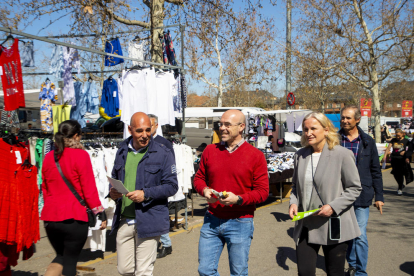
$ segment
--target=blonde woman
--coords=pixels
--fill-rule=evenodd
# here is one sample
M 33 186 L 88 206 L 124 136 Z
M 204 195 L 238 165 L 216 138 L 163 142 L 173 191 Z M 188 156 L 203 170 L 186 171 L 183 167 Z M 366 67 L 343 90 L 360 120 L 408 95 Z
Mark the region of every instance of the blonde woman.
M 304 117 L 302 124 L 303 128 L 302 143 L 304 148 L 298 151 L 295 156 L 293 182 L 290 200 L 289 214 L 292 219 L 299 212 L 320 209 L 317 213 L 296 222 L 294 230 L 294 239 L 296 247 L 298 274 L 308 276 L 316 274 L 316 263 L 318 252 L 321 246 L 324 252 L 327 275 L 344 275 L 345 258 L 348 246 L 347 242 L 359 236 L 360 232 L 353 208 L 353 203 L 361 193 L 361 185 L 353 153 L 339 145 L 339 137 L 336 130 L 331 122 L 324 114 L 313 112 Z

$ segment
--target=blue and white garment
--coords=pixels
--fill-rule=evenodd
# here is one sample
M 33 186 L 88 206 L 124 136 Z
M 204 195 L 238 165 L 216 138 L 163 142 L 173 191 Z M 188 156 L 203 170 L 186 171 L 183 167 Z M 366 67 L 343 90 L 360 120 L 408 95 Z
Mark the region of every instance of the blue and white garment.
M 185 76 L 184 75 L 180 75 L 180 80 L 181 96 L 182 106 L 183 108 L 187 108 L 187 93 L 188 95 L 187 88 L 185 78 Z
M 75 97 L 77 104 L 76 106 L 72 107 L 71 112 L 71 119 L 77 120 L 81 126 L 82 128 L 86 127 L 86 123 L 84 119 L 87 107 L 86 106 L 85 94 L 82 90 L 82 83 L 80 82 L 75 82 L 74 85 Z
M 51 61 L 50 66 L 49 73 L 57 78 L 61 79 L 63 77 L 64 69 L 63 47 L 59 45 L 55 45 L 55 46 L 52 52 Z
M 114 54 L 122 56 L 123 55 L 121 46 L 118 38 L 115 39 L 111 41 L 106 41 L 105 46 L 105 52 L 107 53 Z M 124 63 L 124 59 L 110 56 L 106 56 L 105 59 L 105 66 L 113 66 L 117 65 L 121 63 Z
M 3 109 L 1 113 L 1 120 L 0 125 L 5 127 L 8 128 L 14 127 L 19 128 L 20 128 L 20 123 L 17 112 L 15 110 L 11 111 L 5 111 L 3 106 Z
M 72 67 L 76 69 L 80 75 L 80 62 L 79 55 L 77 50 L 72 48 L 65 48 L 63 53 L 64 63 L 64 73 L 63 77 L 64 83 L 63 94 L 64 102 L 70 104 L 68 105 L 76 106 L 77 103 L 76 100 L 74 87 L 72 75 Z
M 54 84 L 49 80 L 48 80 L 41 84 L 41 90 L 39 94 L 40 106 L 40 114 L 41 126 L 41 130 L 46 131 L 52 131 L 53 129 L 52 104 L 56 102 L 57 98 L 57 91 Z
M 99 97 L 96 86 L 95 82 L 91 81 L 89 81 L 84 84 L 84 90 L 86 106 L 86 112 L 88 112 L 94 114 L 98 114 L 99 112 Z
M 34 46 L 33 41 L 26 41 L 23 45 L 19 51 L 20 52 L 21 62 L 21 66 L 24 67 L 35 67 L 34 56 Z

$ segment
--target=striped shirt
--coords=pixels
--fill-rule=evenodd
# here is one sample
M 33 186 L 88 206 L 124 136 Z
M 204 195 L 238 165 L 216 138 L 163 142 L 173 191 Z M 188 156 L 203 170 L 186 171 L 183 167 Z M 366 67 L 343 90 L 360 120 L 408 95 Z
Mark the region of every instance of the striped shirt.
M 342 139 L 341 145 L 346 148 L 350 150 L 354 153 L 355 158 L 355 162 L 357 165 L 357 160 L 359 147 L 361 140 L 360 135 L 352 141 L 350 141 L 346 135 L 342 134 L 341 133 Z
M 243 138 L 233 149 L 230 149 L 227 143 L 225 142 L 221 142 L 221 145 L 225 145 L 225 148 L 230 152 L 228 153 L 232 153 L 238 149 L 245 141 Z

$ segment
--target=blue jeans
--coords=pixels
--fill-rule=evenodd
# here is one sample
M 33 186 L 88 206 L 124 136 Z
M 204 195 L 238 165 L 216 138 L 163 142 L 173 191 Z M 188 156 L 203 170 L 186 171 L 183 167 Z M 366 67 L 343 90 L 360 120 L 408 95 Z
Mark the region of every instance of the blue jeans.
M 199 264 L 198 271 L 200 276 L 220 276 L 217 270 L 219 260 L 225 243 L 227 243 L 231 276 L 241 276 L 248 275 L 248 266 L 249 252 L 254 230 L 253 218 L 225 219 L 220 219 L 207 212 L 204 219 L 204 223 L 200 231 L 199 250 L 198 248 L 199 260 Z
M 366 229 L 369 217 L 369 207 L 354 207 L 355 211 L 356 218 L 361 232 L 360 236 L 350 241 L 347 253 L 347 261 L 350 267 L 356 268 L 356 276 L 369 275 L 366 273 L 366 269 L 368 260 L 368 245 L 367 234 Z
M 167 234 L 164 234 L 160 236 L 160 240 L 162 244 L 163 247 L 171 247 L 172 245 L 171 240 L 169 236 L 169 233 L 165 233 Z

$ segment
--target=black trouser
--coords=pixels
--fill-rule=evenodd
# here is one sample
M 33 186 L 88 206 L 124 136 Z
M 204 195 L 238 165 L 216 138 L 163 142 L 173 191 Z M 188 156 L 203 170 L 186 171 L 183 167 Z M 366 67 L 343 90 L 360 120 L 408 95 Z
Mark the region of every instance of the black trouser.
M 393 174 L 396 181 L 397 181 L 399 191 L 400 190 L 402 190 L 404 186 L 404 178 L 406 165 L 405 164 L 405 158 L 395 158 L 391 157 L 391 161 L 392 173 Z
M 56 252 L 57 257 L 51 262 L 61 264 L 63 267 L 62 275 L 69 276 L 76 276 L 76 265 L 82 249 L 87 239 L 88 229 L 88 223 L 71 219 L 59 222 L 45 222 L 45 227 L 48 238 L 53 247 Z
M 328 276 L 343 276 L 344 274 L 345 261 L 346 253 L 348 246 L 347 242 L 340 243 L 332 245 L 324 245 L 312 244 L 308 243 L 308 229 L 304 227 L 302 231 L 296 251 L 298 271 L 298 276 L 312 276 L 316 274 L 316 264 L 317 260 L 318 252 L 321 246 L 323 250 L 325 258 L 325 262 L 326 270 Z

